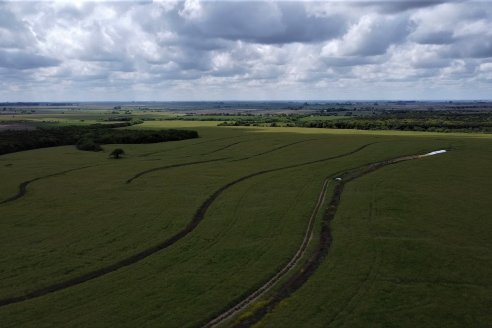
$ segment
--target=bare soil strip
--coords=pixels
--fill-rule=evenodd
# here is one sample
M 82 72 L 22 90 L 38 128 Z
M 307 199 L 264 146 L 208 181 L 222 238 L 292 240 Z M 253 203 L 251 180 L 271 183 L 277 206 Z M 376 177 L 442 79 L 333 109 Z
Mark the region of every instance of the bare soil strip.
M 72 169 L 59 172 L 52 174 L 39 177 L 29 180 L 23 182 L 19 184 L 18 191 L 15 195 L 9 198 L 2 201 L 0 201 L 0 205 L 14 201 L 22 197 L 27 193 L 27 189 L 28 185 L 36 181 L 65 174 L 71 172 L 84 169 L 87 168 L 93 167 L 99 165 L 93 165 L 91 166 L 86 166 Z
M 96 270 L 87 273 L 28 293 L 23 295 L 0 299 L 0 307 L 25 301 L 40 297 L 48 294 L 66 289 L 103 276 L 107 274 L 136 263 L 172 245 L 193 231 L 203 219 L 208 209 L 212 204 L 224 191 L 238 183 L 257 176 L 286 169 L 294 168 L 348 156 L 360 151 L 375 143 L 369 143 L 349 152 L 317 160 L 296 164 L 278 168 L 264 170 L 241 177 L 223 186 L 217 190 L 205 200 L 196 212 L 194 216 L 187 226 L 171 237 L 161 242 L 138 253 L 114 263 Z
M 335 179 L 336 185 L 332 196 L 323 218 L 320 240 L 315 251 L 304 265 L 296 271 L 299 271 L 282 285 L 276 293 L 263 305 L 259 308 L 250 316 L 238 322 L 234 327 L 250 327 L 261 320 L 264 316 L 270 312 L 283 300 L 287 298 L 300 288 L 315 272 L 328 253 L 332 241 L 331 228 L 330 230 L 331 221 L 335 218 L 336 212 L 340 203 L 342 193 L 346 184 L 354 180 L 377 170 L 388 165 L 424 157 L 423 155 L 410 155 L 380 162 L 374 163 L 346 172 L 339 176 L 341 180 Z M 211 326 L 207 325 L 204 327 L 214 327 L 224 322 L 226 320 L 220 320 L 215 322 Z M 252 302 L 247 302 L 242 308 L 235 311 L 236 313 L 246 308 Z

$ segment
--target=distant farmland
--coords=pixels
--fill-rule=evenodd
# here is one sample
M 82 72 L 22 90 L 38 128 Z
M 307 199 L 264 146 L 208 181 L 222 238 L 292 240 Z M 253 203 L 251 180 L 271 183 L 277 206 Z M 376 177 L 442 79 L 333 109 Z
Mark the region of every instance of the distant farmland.
M 255 324 L 262 327 L 484 327 L 491 326 L 492 282 L 492 139 L 491 135 L 386 131 L 364 131 L 294 128 L 216 127 L 217 122 L 183 121 L 147 121 L 131 129 L 184 128 L 198 131 L 201 138 L 153 144 L 105 145 L 103 152 L 85 152 L 69 146 L 30 150 L 0 156 L 1 185 L 0 190 L 0 327 L 246 327 Z M 111 149 L 124 148 L 125 154 L 121 160 L 108 159 Z M 444 148 L 446 153 L 423 158 L 411 157 Z

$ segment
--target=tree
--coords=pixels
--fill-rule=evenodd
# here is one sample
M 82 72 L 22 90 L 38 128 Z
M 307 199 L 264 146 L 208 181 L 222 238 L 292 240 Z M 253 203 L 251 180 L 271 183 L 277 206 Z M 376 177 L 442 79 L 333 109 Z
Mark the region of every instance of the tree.
M 111 157 L 113 157 L 115 159 L 119 159 L 121 155 L 123 155 L 125 153 L 123 149 L 119 148 L 114 149 L 111 153 L 110 156 Z

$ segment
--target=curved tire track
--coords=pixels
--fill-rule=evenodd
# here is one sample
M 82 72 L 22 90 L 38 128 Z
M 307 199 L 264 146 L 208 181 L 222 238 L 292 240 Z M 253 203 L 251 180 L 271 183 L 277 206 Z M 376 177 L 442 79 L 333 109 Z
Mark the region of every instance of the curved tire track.
M 151 152 L 142 154 L 136 157 L 145 157 L 160 153 L 168 152 L 169 151 L 178 149 L 189 146 L 193 146 L 211 142 L 223 140 L 227 139 L 231 139 L 241 137 L 243 137 L 243 135 L 235 135 L 237 136 L 225 137 L 212 139 L 194 143 L 189 145 L 185 145 L 180 147 L 176 147 L 164 150 Z
M 366 165 L 346 172 L 341 175 L 342 180 L 336 182 L 335 189 L 329 204 L 324 215 L 319 243 L 314 253 L 303 267 L 298 270 L 297 274 L 290 278 L 269 301 L 258 309 L 249 317 L 238 322 L 234 327 L 250 327 L 259 321 L 270 312 L 283 300 L 287 298 L 304 285 L 309 278 L 313 275 L 328 253 L 332 241 L 331 230 L 331 222 L 335 217 L 345 185 L 350 182 L 377 170 L 383 167 L 405 161 L 422 158 L 422 155 L 409 155 Z
M 228 159 L 228 157 L 224 158 L 221 158 L 209 160 L 190 162 L 175 164 L 164 166 L 154 168 L 143 171 L 136 174 L 132 177 L 127 180 L 126 179 L 126 184 L 129 184 L 134 180 L 142 176 L 156 171 L 179 167 L 188 166 L 198 164 L 213 162 Z
M 208 328 L 215 327 L 230 319 L 260 298 L 273 287 L 274 284 L 276 283 L 296 266 L 302 258 L 313 236 L 313 231 L 315 219 L 319 211 L 323 204 L 330 178 L 326 178 L 323 183 L 317 202 L 308 222 L 308 226 L 300 246 L 297 251 L 288 263 L 269 280 L 243 300 L 228 310 L 224 312 L 206 324 L 203 328 Z
M 341 321 L 341 326 L 343 326 L 344 319 L 350 316 L 356 308 L 359 301 L 372 288 L 379 273 L 379 269 L 381 261 L 381 251 L 373 240 L 375 236 L 371 231 L 371 224 L 374 214 L 375 193 L 374 192 L 375 186 L 373 186 L 371 201 L 369 209 L 368 224 L 369 234 L 371 238 L 373 251 L 374 252 L 370 263 L 368 272 L 353 294 L 346 300 L 331 319 L 326 322 L 326 327 L 330 327 L 333 323 Z
M 206 163 L 216 161 L 225 160 L 230 157 L 226 157 L 224 158 L 216 159 L 183 163 L 163 166 L 150 169 L 141 172 L 128 179 L 126 182 L 128 184 L 134 180 L 146 174 L 157 171 L 162 170 L 179 167 L 198 164 Z M 315 140 L 322 140 L 326 138 L 317 138 L 311 139 L 303 140 L 287 144 L 250 156 L 238 159 L 232 160 L 229 162 L 235 162 L 249 159 L 255 157 L 274 152 L 281 149 L 297 144 Z M 202 154 L 200 155 L 208 155 L 228 148 L 246 141 L 240 141 L 225 146 L 208 153 Z M 221 140 L 225 138 L 220 138 L 218 139 L 212 139 L 215 140 Z
M 181 230 L 174 235 L 163 241 L 157 244 L 131 256 L 99 269 L 84 274 L 28 293 L 20 296 L 16 296 L 0 299 L 0 307 L 33 299 L 55 292 L 63 290 L 103 276 L 110 273 L 138 262 L 172 245 L 193 231 L 203 219 L 208 209 L 217 198 L 227 189 L 245 180 L 264 174 L 281 170 L 300 167 L 312 164 L 335 159 L 348 156 L 360 151 L 376 142 L 361 146 L 349 152 L 317 160 L 296 164 L 290 165 L 283 167 L 263 170 L 239 178 L 221 187 L 206 199 L 198 209 L 190 222 Z
M 260 156 L 266 154 L 274 152 L 282 149 L 288 147 L 301 143 L 307 142 L 310 141 L 327 139 L 325 138 L 315 138 L 311 139 L 303 140 L 287 144 L 268 150 L 260 153 L 249 156 L 234 160 L 230 161 L 233 162 L 240 161 L 249 159 Z
M 0 205 L 14 201 L 22 197 L 27 193 L 27 189 L 28 185 L 34 182 L 44 179 L 61 175 L 71 172 L 97 166 L 100 166 L 98 165 L 89 165 L 91 166 L 86 166 L 72 169 L 59 172 L 39 177 L 28 180 L 20 183 L 18 187 L 18 192 L 13 196 L 0 202 Z
M 238 141 L 240 142 L 236 142 L 225 146 L 218 149 L 214 150 L 210 152 L 201 154 L 202 155 L 207 155 L 227 149 L 235 145 L 242 143 L 244 141 Z

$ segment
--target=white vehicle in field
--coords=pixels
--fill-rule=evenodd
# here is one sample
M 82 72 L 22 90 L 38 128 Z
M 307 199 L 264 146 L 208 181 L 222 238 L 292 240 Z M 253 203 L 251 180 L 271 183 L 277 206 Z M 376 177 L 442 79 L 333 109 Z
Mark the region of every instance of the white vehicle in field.
M 423 155 L 420 157 L 423 157 L 435 155 L 445 153 L 448 151 L 446 150 L 435 150 L 437 151 L 433 151 Z

